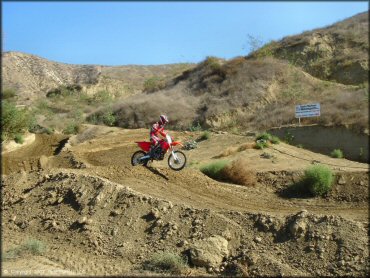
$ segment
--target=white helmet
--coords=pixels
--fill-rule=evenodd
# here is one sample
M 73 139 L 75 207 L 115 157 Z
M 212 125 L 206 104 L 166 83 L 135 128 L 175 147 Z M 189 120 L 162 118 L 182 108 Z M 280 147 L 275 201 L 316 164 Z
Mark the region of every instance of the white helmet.
M 169 122 L 169 121 L 166 115 L 161 115 L 160 118 L 159 123 L 160 121 L 161 125 L 163 125 Z

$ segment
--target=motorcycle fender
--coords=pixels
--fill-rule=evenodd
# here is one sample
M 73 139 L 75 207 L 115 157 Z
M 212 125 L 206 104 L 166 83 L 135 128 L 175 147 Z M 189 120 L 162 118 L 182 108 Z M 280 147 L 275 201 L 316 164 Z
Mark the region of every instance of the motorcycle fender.
M 184 145 L 182 143 L 178 141 L 173 141 L 175 142 L 172 142 L 173 147 L 174 146 L 178 145 L 182 147 Z

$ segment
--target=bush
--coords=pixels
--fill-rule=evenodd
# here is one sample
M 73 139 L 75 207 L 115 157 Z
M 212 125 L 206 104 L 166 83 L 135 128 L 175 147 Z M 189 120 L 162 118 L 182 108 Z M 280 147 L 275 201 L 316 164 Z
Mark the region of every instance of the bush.
M 8 99 L 7 100 L 14 98 L 16 95 L 16 91 L 14 89 L 10 88 L 5 88 L 2 92 L 2 99 L 4 100 Z
M 102 90 L 100 91 L 98 91 L 95 95 L 94 93 L 93 100 L 96 102 L 100 103 L 104 103 L 112 101 L 113 99 L 111 95 L 108 91 Z
M 213 70 L 218 70 L 222 67 L 221 66 L 220 62 L 218 58 L 213 56 L 207 56 L 203 63 L 204 63 L 204 65 L 208 66 Z
M 202 129 L 201 124 L 200 126 L 199 120 L 195 125 L 195 123 L 191 126 L 189 127 L 189 131 L 193 132 L 197 131 L 201 131 Z
M 39 255 L 43 253 L 45 253 L 44 252 L 46 248 L 45 244 L 41 241 L 34 239 L 30 239 L 23 245 L 25 250 L 29 251 L 30 252 L 35 255 Z
M 222 175 L 222 170 L 229 162 L 225 160 L 218 160 L 218 161 L 207 164 L 202 166 L 200 169 L 201 172 L 210 177 L 216 179 L 222 179 L 223 173 Z
M 262 139 L 258 140 L 257 139 L 255 146 L 254 144 L 254 148 L 259 149 L 263 149 L 268 147 L 268 144 L 266 140 Z
M 2 255 L 2 258 L 4 261 L 18 258 L 27 253 L 30 253 L 34 255 L 40 255 L 44 253 L 46 249 L 46 245 L 41 241 L 34 239 L 29 239 L 24 243 L 20 246 L 16 247 L 4 252 Z
M 270 142 L 273 144 L 279 144 L 280 143 L 280 139 L 276 136 L 271 136 Z
M 257 150 L 259 148 L 264 148 L 268 146 L 260 143 L 266 142 L 267 145 L 267 142 L 271 142 L 273 144 L 279 144 L 280 142 L 280 141 L 279 137 L 269 134 L 271 133 L 264 132 L 264 133 L 257 135 L 256 140 L 257 143 L 260 142 L 259 146 L 257 146 Z
M 113 126 L 115 124 L 116 120 L 115 116 L 114 116 L 112 111 L 108 111 L 106 112 L 101 116 L 102 120 L 103 123 L 108 126 Z
M 200 141 L 208 140 L 211 136 L 211 133 L 209 131 L 205 131 L 205 132 L 201 134 L 199 138 L 197 139 L 198 143 Z
M 156 253 L 152 255 L 151 259 L 145 262 L 145 268 L 150 270 L 153 271 L 162 271 L 169 272 L 173 274 L 181 274 L 186 267 L 187 267 L 185 259 L 178 255 L 170 252 L 159 252 L 161 253 Z
M 256 137 L 256 141 L 260 140 L 264 140 L 267 141 L 271 140 L 272 136 L 271 134 L 265 132 L 261 134 L 260 134 Z
M 143 85 L 145 93 L 146 92 L 152 92 L 157 91 L 164 88 L 165 86 L 165 81 L 158 77 L 153 77 L 146 80 Z
M 33 121 L 33 119 L 26 110 L 22 110 L 18 109 L 15 105 L 9 102 L 4 100 L 2 103 L 2 113 L 1 122 L 3 137 L 1 137 L 5 140 L 13 138 L 18 134 L 23 134 L 29 128 Z
M 321 196 L 327 193 L 331 188 L 333 181 L 333 174 L 331 169 L 326 166 L 322 165 L 315 165 L 305 170 L 304 175 L 302 182 L 309 191 L 309 192 L 315 196 Z
M 331 154 L 331 157 L 336 158 L 342 158 L 344 157 L 343 152 L 339 149 L 335 149 L 331 152 L 330 156 Z
M 71 122 L 73 123 L 69 123 L 65 129 L 64 128 L 63 133 L 68 135 L 72 134 L 76 134 L 79 133 L 80 129 L 80 125 L 79 123 Z
M 221 171 L 223 178 L 227 180 L 236 184 L 243 185 L 252 186 L 256 184 L 257 183 L 256 174 L 255 172 L 249 169 L 248 168 L 248 163 L 246 160 L 242 159 L 236 159 L 238 160 L 234 160 L 231 164 L 226 165 Z
M 22 135 L 20 134 L 16 134 L 14 138 L 14 141 L 19 144 L 23 144 L 24 143 L 24 139 Z
M 103 112 L 104 111 L 102 111 L 89 115 L 86 119 L 89 123 L 97 125 L 98 124 L 103 124 L 109 126 L 114 126 L 114 125 L 116 122 L 116 118 L 112 111 L 112 110 L 109 109 Z

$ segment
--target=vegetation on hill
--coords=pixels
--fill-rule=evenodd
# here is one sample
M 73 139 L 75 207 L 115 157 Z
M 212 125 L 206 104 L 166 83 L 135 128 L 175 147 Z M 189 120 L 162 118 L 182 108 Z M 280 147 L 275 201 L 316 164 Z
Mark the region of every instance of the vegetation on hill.
M 368 73 L 369 67 L 368 62 L 369 42 L 368 38 L 369 28 L 368 13 L 365 12 L 327 27 L 305 32 L 301 34 L 287 37 L 277 42 L 273 41 L 265 45 L 261 48 L 253 52 L 249 57 L 251 59 L 270 56 L 285 60 L 293 65 L 301 67 L 305 71 L 314 76 L 320 79 L 333 81 L 345 84 L 360 85 L 368 82 Z
M 368 42 L 368 25 L 367 12 L 327 27 L 305 32 L 299 35 L 287 37 L 277 42 L 271 42 L 259 48 L 255 44 L 254 51 L 247 57 L 237 57 L 230 60 L 226 60 L 211 56 L 197 65 L 185 64 L 154 66 L 126 66 L 116 67 L 68 65 L 53 62 L 31 55 L 16 53 L 3 53 L 4 63 L 3 77 L 6 89 L 3 93 L 4 99 L 16 102 L 29 98 L 32 103 L 31 111 L 39 124 L 50 129 L 68 132 L 75 132 L 80 124 L 86 122 L 131 128 L 146 127 L 157 120 L 158 115 L 165 113 L 171 118 L 169 128 L 185 130 L 197 124 L 202 129 L 228 130 L 236 133 L 251 130 L 265 130 L 273 127 L 297 123 L 295 116 L 295 105 L 317 102 L 321 103 L 321 117 L 301 119 L 301 124 L 345 125 L 361 132 L 368 132 L 368 66 L 367 62 Z M 50 72 L 55 78 L 50 79 L 51 74 L 46 76 L 43 72 Z M 44 92 L 32 100 L 36 92 Z M 27 65 L 33 64 L 32 71 Z

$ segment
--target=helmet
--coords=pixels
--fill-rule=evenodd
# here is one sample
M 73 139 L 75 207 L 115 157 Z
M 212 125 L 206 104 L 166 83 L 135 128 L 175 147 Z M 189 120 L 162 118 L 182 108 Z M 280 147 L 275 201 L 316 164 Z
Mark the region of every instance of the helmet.
M 160 121 L 161 125 L 163 125 L 169 122 L 169 121 L 166 115 L 161 115 L 160 118 L 159 123 Z

